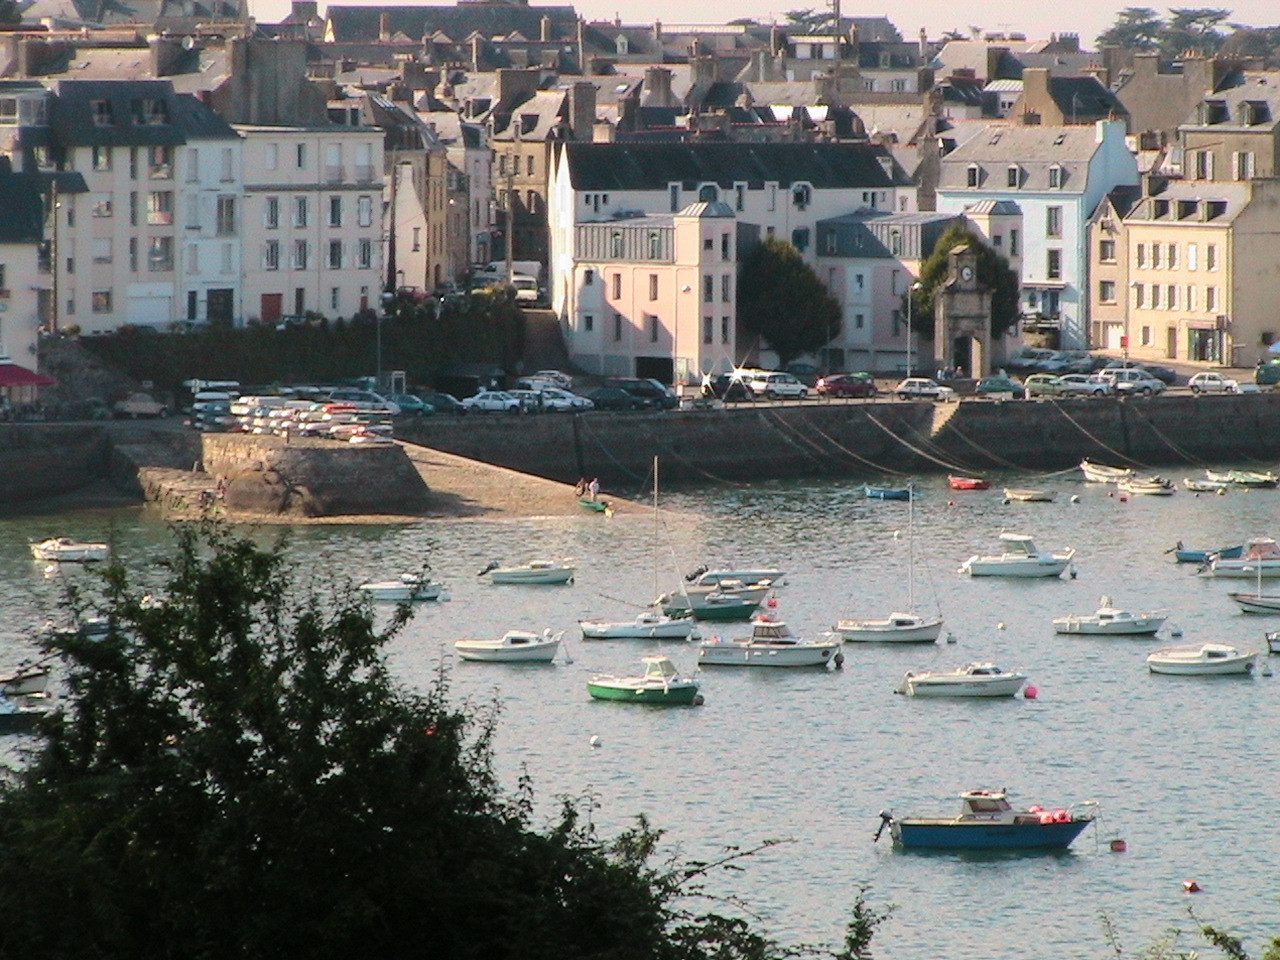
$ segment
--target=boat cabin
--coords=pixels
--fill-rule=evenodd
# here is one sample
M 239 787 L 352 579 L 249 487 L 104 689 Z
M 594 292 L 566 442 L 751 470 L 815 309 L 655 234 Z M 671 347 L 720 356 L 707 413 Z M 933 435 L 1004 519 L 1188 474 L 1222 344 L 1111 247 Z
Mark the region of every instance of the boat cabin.
M 641 659 L 646 664 L 645 679 L 649 680 L 666 681 L 677 678 L 677 670 L 671 660 L 664 656 L 649 656 Z
M 962 817 L 971 816 L 988 817 L 1008 812 L 1012 810 L 1005 791 L 985 790 L 974 790 L 960 794 Z
M 1036 556 L 1038 552 L 1033 540 L 1029 535 L 1008 533 L 1001 533 L 1000 537 L 1005 553 L 1029 556 Z
M 751 640 L 755 642 L 782 643 L 795 643 L 797 639 L 784 622 L 765 619 L 758 619 L 753 621 L 752 628 Z
M 976 662 L 968 664 L 962 668 L 960 672 L 967 675 L 978 676 L 992 676 L 1003 675 L 1004 671 L 999 667 L 992 663 L 987 662 L 981 663 Z
M 1280 560 L 1280 547 L 1274 539 L 1268 538 L 1260 538 L 1247 541 L 1244 559 L 1255 560 Z

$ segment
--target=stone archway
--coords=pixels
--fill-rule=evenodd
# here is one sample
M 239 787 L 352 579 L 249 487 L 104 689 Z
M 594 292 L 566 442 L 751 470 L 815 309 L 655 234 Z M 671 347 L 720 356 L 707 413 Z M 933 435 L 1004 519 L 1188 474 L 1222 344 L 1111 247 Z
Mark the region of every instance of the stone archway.
M 963 367 L 970 377 L 979 378 L 990 374 L 992 291 L 980 282 L 977 275 L 977 252 L 966 243 L 949 250 L 947 279 L 939 287 L 935 296 L 935 349 L 941 352 L 937 359 L 941 367 L 951 369 Z

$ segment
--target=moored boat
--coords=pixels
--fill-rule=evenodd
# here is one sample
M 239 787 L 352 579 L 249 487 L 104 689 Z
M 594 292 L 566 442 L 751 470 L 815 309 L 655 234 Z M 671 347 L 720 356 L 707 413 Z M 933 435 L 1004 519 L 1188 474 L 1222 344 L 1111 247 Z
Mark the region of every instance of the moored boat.
M 89 562 L 106 560 L 110 553 L 110 546 L 105 543 L 79 541 L 68 537 L 57 537 L 31 543 L 30 549 L 34 558 L 41 561 L 64 562 Z
M 1259 593 L 1230 592 L 1228 596 L 1237 604 L 1243 613 L 1269 615 L 1280 614 L 1280 595 L 1266 595 Z
M 1120 492 L 1127 495 L 1170 496 L 1177 491 L 1171 481 L 1158 476 L 1135 476 L 1117 481 L 1117 487 Z
M 1209 571 L 1215 577 L 1260 579 L 1280 576 L 1280 546 L 1273 538 L 1254 538 L 1246 541 L 1240 557 L 1232 558 L 1214 556 L 1209 559 Z
M 776 667 L 801 667 L 843 663 L 843 656 L 839 651 L 841 644 L 840 638 L 827 636 L 821 639 L 807 640 L 794 635 L 783 621 L 760 618 L 752 622 L 752 632 L 748 637 L 739 639 L 715 637 L 703 640 L 700 647 L 699 664 L 706 665 Z
M 785 571 L 775 568 L 709 568 L 703 565 L 685 575 L 686 582 L 699 586 L 718 585 L 728 582 L 732 585 L 743 585 L 754 586 L 769 585 L 775 587 L 783 585 L 785 581 Z
M 1117 467 L 1099 463 L 1085 459 L 1079 464 L 1086 482 L 1099 483 L 1115 483 L 1123 479 L 1133 476 L 1134 472 L 1131 468 Z
M 444 585 L 418 574 L 402 573 L 398 579 L 383 581 L 372 581 L 360 584 L 359 589 L 375 601 L 398 602 L 434 601 L 444 598 Z
M 489 574 L 493 584 L 560 585 L 573 581 L 576 569 L 567 558 L 563 561 L 535 559 L 523 565 L 503 567 L 495 563 L 481 571 L 479 575 Z
M 554 633 L 548 628 L 542 634 L 518 630 L 509 630 L 498 640 L 482 639 L 469 639 L 456 641 L 454 646 L 460 658 L 473 661 L 520 663 L 550 663 L 560 650 L 563 631 Z
M 864 493 L 867 498 L 886 500 L 912 500 L 912 490 L 908 487 L 873 486 L 864 484 Z
M 991 485 L 988 480 L 979 477 L 949 476 L 948 481 L 949 487 L 954 490 L 963 491 L 973 491 L 989 489 Z
M 1056 492 L 1037 488 L 1004 488 L 1004 496 L 1007 501 L 1014 502 L 1053 502 L 1056 498 Z
M 1050 810 L 1036 805 L 1023 810 L 1015 810 L 1009 802 L 1005 790 L 973 790 L 960 794 L 961 809 L 958 817 L 895 817 L 889 810 L 881 813 L 881 825 L 875 836 L 877 840 L 887 825 L 896 846 L 906 849 L 970 850 L 975 851 L 1011 850 L 1065 850 L 1097 816 L 1097 801 L 1086 801 L 1064 809 Z
M 1239 558 L 1243 552 L 1244 548 L 1243 543 L 1214 550 L 1205 550 L 1186 548 L 1180 540 L 1170 552 L 1174 552 L 1176 563 L 1206 563 L 1215 557 L 1230 559 Z
M 1251 674 L 1255 668 L 1257 656 L 1255 651 L 1242 651 L 1235 647 L 1220 643 L 1205 643 L 1160 649 L 1146 657 L 1150 672 L 1162 674 L 1196 676 L 1239 675 Z
M 1271 472 L 1255 471 L 1231 470 L 1229 476 L 1231 482 L 1236 485 L 1251 488 L 1275 488 L 1280 481 L 1280 477 Z
M 1163 626 L 1168 616 L 1167 611 L 1155 611 L 1135 613 L 1115 607 L 1109 597 L 1103 596 L 1101 600 L 1101 606 L 1091 615 L 1070 615 L 1052 620 L 1055 632 L 1063 634 L 1110 635 L 1141 635 L 1154 634 Z
M 49 712 L 49 706 L 38 697 L 22 697 L 11 699 L 7 696 L 0 695 L 0 734 L 32 732 Z
M 666 639 L 687 640 L 697 632 L 697 621 L 691 617 L 673 617 L 653 612 L 645 612 L 628 621 L 583 620 L 579 622 L 584 639 Z
M 745 621 L 751 618 L 772 589 L 770 583 L 751 586 L 727 580 L 717 585 L 684 585 L 678 590 L 658 598 L 657 604 L 665 615 L 676 617 L 691 616 L 698 620 L 721 621 Z
M 989 662 L 973 662 L 951 671 L 917 673 L 907 672 L 894 692 L 909 696 L 922 697 L 979 697 L 992 698 L 1016 696 L 1026 682 L 1027 676 L 1020 673 L 1005 670 Z
M 663 705 L 698 705 L 702 702 L 697 681 L 679 676 L 675 666 L 669 658 L 655 655 L 641 658 L 646 668 L 642 676 L 625 676 L 597 675 L 588 680 L 588 692 L 592 698 L 620 702 Z
M 927 617 L 912 613 L 894 612 L 886 618 L 840 619 L 833 630 L 846 642 L 878 642 L 917 643 L 936 642 L 941 632 L 944 620 L 940 615 Z
M 1039 551 L 1030 535 L 1001 532 L 1000 538 L 1005 551 L 997 555 L 974 555 L 964 562 L 960 571 L 973 576 L 990 576 L 1032 578 L 1059 577 L 1069 566 L 1075 553 L 1074 549 L 1069 548 L 1061 552 Z
M 1230 481 L 1191 478 L 1187 477 L 1183 481 L 1185 488 L 1192 492 L 1221 494 L 1226 492 L 1231 486 Z
M 50 672 L 49 668 L 42 664 L 28 664 L 20 665 L 12 670 L 0 675 L 0 696 L 9 697 L 19 697 L 43 694 L 46 690 Z

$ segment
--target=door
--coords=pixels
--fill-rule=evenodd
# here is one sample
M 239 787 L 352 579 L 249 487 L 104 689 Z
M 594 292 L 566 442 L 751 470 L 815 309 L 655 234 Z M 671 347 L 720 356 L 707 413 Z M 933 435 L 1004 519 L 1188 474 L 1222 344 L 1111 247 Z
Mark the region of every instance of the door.
M 233 320 L 234 305 L 233 300 L 233 290 L 229 288 L 214 288 L 207 291 L 207 319 L 211 322 L 218 322 L 230 324 Z
M 261 294 L 260 318 L 262 323 L 274 325 L 278 322 L 283 312 L 283 295 L 279 293 Z
M 1172 359 L 1177 357 L 1177 327 L 1168 327 L 1167 333 L 1166 357 Z

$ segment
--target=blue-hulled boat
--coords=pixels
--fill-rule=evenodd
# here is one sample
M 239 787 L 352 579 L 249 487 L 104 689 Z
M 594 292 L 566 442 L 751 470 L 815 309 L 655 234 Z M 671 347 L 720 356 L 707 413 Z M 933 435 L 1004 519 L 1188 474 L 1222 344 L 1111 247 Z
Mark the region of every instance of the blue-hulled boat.
M 958 817 L 896 817 L 889 811 L 881 811 L 881 825 L 875 836 L 877 841 L 885 828 L 889 827 L 895 845 L 907 850 L 1005 851 L 1064 850 L 1097 816 L 1097 801 L 1086 801 L 1068 809 L 1049 810 L 1038 806 L 1016 811 L 1011 805 L 1004 790 L 974 790 L 961 793 L 961 811 Z
M 911 487 L 901 487 L 903 488 L 875 486 L 864 484 L 864 491 L 867 498 L 886 500 L 908 500 L 912 499 Z
M 1226 559 L 1237 559 L 1243 554 L 1243 544 L 1239 544 L 1214 550 L 1198 550 L 1185 548 L 1180 540 L 1172 550 L 1178 563 L 1207 563 L 1211 557 L 1220 557 Z

